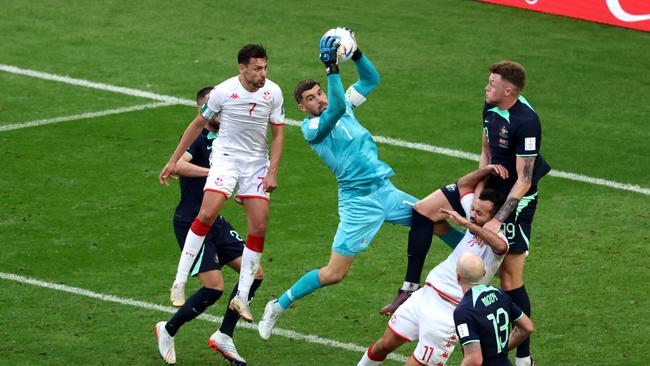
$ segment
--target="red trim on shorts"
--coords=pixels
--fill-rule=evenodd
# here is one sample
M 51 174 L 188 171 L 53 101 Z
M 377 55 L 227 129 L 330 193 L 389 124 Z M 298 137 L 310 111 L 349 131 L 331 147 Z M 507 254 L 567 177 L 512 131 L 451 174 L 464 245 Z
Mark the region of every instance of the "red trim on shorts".
M 388 324 L 387 326 L 390 331 L 392 332 L 399 338 L 406 341 L 407 342 L 412 342 L 412 340 L 402 335 L 395 330 Z
M 235 198 L 235 202 L 241 205 L 243 205 L 242 197 L 243 198 L 249 198 L 262 199 L 270 202 L 270 198 L 262 196 L 252 195 L 236 195 Z
M 275 122 L 269 121 L 270 124 L 277 126 L 282 126 L 286 124 L 283 122 Z
M 473 194 L 475 192 L 473 191 L 469 191 L 471 192 L 467 192 L 460 196 L 460 200 L 461 199 L 467 195 L 469 194 Z
M 207 224 L 202 222 L 202 221 L 197 218 L 196 217 L 191 226 L 191 231 L 198 236 L 206 236 L 206 235 L 209 231 L 212 225 Z
M 376 355 L 373 353 L 372 352 L 372 347 L 377 343 L 373 343 L 368 347 L 367 352 L 368 358 L 373 361 L 380 362 L 385 360 L 387 356 L 387 355 L 382 356 Z
M 426 366 L 426 364 L 421 362 L 422 361 L 418 360 L 414 352 L 416 351 L 413 351 L 412 355 L 411 353 L 411 358 L 413 358 L 419 365 Z
M 204 189 L 204 192 L 208 192 L 206 191 L 218 193 L 224 195 L 227 201 L 229 198 L 229 196 L 226 192 L 215 189 L 211 189 L 209 187 L 208 189 Z
M 261 253 L 263 252 L 264 244 L 265 237 L 256 236 L 252 235 L 249 234 L 245 245 L 247 248 L 257 253 Z
M 254 195 L 236 195 L 236 199 L 247 198 L 253 198 L 262 199 L 268 201 L 270 201 L 270 198 L 264 196 Z
M 430 283 L 428 282 L 426 282 L 426 286 L 428 286 L 434 289 L 440 296 L 449 301 L 457 305 L 460 301 L 460 299 L 457 299 L 449 295 L 438 289 Z

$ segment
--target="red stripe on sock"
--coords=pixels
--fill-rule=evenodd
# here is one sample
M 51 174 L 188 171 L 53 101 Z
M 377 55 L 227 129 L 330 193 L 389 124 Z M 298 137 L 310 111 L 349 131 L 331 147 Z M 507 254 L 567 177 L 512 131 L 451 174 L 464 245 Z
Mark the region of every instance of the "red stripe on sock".
M 262 253 L 263 252 L 264 244 L 265 237 L 261 237 L 252 235 L 248 235 L 246 243 L 246 247 L 249 249 L 258 253 Z
M 211 227 L 212 226 L 201 222 L 197 217 L 192 224 L 191 228 L 192 232 L 198 236 L 206 236 L 206 235 L 209 231 Z
M 368 357 L 370 360 L 378 362 L 384 361 L 386 359 L 387 355 L 382 356 L 374 354 L 372 351 L 372 349 L 375 344 L 373 342 L 373 344 L 369 346 L 367 351 Z

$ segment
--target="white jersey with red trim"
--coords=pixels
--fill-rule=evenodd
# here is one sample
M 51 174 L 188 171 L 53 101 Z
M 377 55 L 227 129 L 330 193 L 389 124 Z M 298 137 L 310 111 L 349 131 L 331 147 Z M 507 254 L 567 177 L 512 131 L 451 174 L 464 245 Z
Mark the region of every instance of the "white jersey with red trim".
M 213 142 L 213 153 L 217 153 L 256 158 L 268 156 L 267 149 L 267 132 L 268 124 L 283 125 L 285 120 L 282 93 L 280 87 L 272 81 L 267 79 L 264 86 L 255 92 L 250 92 L 243 87 L 237 75 L 215 86 L 210 93 L 208 101 L 204 105 L 201 112 L 204 118 L 211 120 L 220 114 L 220 121 L 219 138 Z
M 467 230 L 463 238 L 448 257 L 429 272 L 426 279 L 426 283 L 430 285 L 445 297 L 448 298 L 454 302 L 458 303 L 463 296 L 462 289 L 457 280 L 456 275 L 456 269 L 458 260 L 463 253 L 470 252 L 479 256 L 485 262 L 486 273 L 480 283 L 488 284 L 496 274 L 503 260 L 504 256 L 496 255 L 490 246 L 482 242 L 482 240 Z M 469 220 L 471 203 L 473 200 L 473 194 L 469 194 L 463 197 L 463 206 Z M 501 231 L 497 234 L 507 243 L 509 242 Z

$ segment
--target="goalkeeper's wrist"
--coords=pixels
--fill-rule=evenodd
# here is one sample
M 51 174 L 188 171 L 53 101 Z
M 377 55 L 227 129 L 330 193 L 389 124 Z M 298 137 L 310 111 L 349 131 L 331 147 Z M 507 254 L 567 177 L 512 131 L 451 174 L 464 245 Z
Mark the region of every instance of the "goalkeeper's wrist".
M 337 74 L 339 74 L 339 68 L 337 64 L 328 64 L 330 65 L 326 65 L 326 75 Z
M 359 60 L 363 55 L 359 48 L 357 48 L 351 57 L 352 60 L 355 61 Z

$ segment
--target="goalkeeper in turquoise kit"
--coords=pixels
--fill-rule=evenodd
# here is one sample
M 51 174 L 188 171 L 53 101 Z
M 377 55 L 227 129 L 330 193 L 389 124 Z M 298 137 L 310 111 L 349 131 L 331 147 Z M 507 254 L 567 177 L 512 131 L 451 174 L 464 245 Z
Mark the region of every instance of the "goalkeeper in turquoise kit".
M 314 151 L 335 175 L 338 183 L 339 211 L 340 221 L 333 242 L 330 260 L 326 266 L 307 273 L 277 299 L 268 302 L 259 325 L 260 336 L 267 340 L 280 315 L 295 301 L 325 286 L 339 283 L 347 274 L 356 254 L 366 250 L 384 222 L 412 227 L 408 240 L 424 248 L 424 256 L 431 243 L 433 224 L 420 215 L 417 222 L 411 207 L 418 199 L 395 188 L 388 178 L 395 174 L 392 168 L 378 158 L 377 147 L 370 134 L 355 117 L 354 111 L 378 85 L 380 80 L 379 74 L 369 59 L 357 48 L 352 57 L 360 79 L 345 92 L 339 75 L 337 51 L 339 44 L 339 37 L 323 37 L 320 44 L 320 58 L 326 68 L 328 87 L 328 95 L 324 93 L 319 83 L 313 80 L 300 81 L 293 92 L 299 109 L 308 114 L 301 126 L 304 137 Z M 417 278 L 412 281 L 418 283 L 424 260 L 422 255 Z

